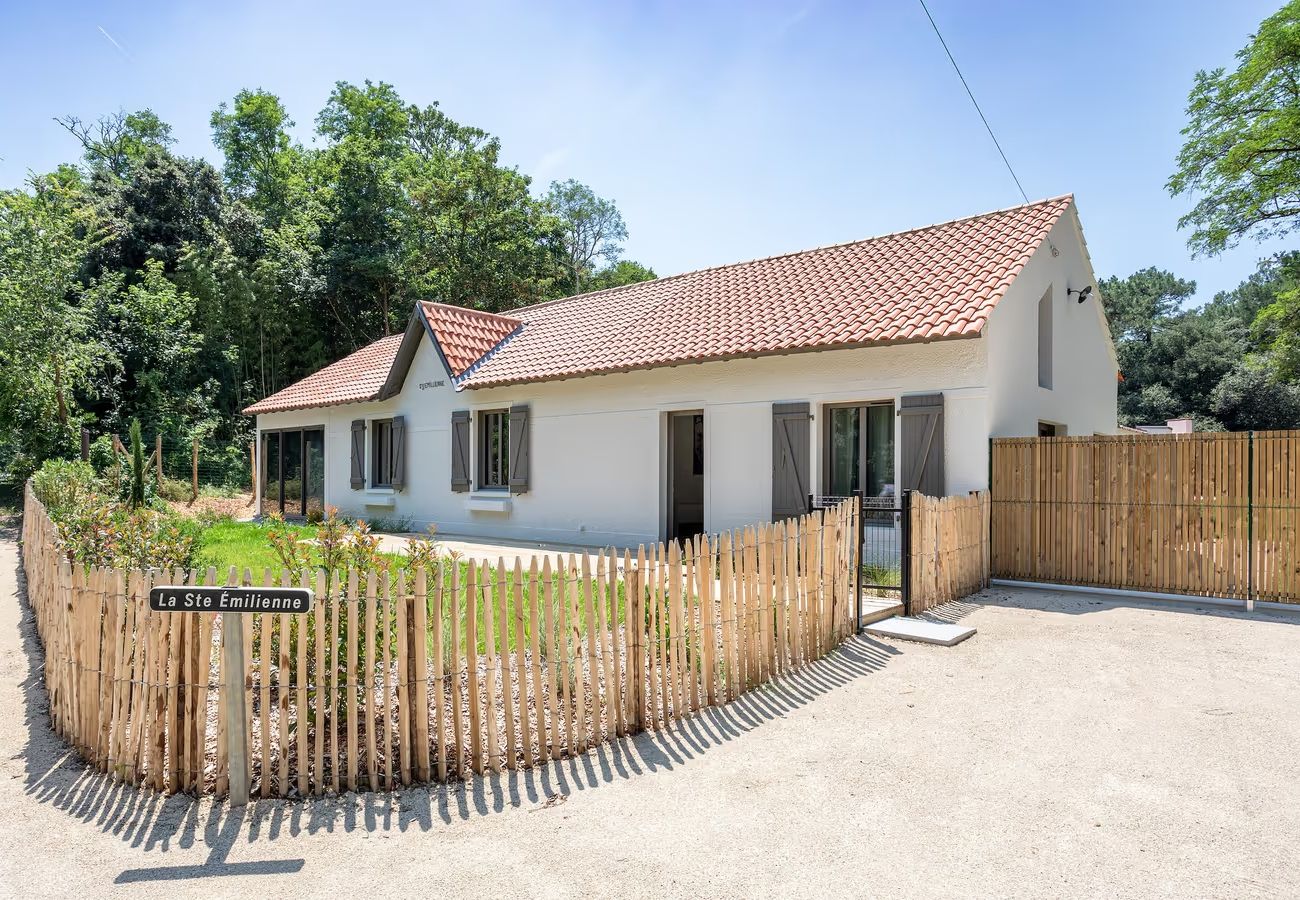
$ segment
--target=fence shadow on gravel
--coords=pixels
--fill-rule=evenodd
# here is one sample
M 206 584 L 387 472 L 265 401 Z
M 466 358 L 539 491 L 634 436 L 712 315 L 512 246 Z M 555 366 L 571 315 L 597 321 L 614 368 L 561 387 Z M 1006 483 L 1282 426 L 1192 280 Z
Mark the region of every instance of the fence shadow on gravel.
M 596 745 L 586 753 L 537 766 L 446 784 L 428 784 L 391 792 L 328 795 L 303 802 L 268 799 L 234 811 L 211 799 L 145 790 L 94 772 L 51 728 L 43 673 L 44 657 L 20 564 L 16 574 L 22 606 L 22 644 L 28 667 L 23 686 L 26 707 L 25 788 L 28 795 L 147 852 L 205 845 L 211 854 L 206 865 L 133 870 L 121 874 L 119 883 L 291 871 L 294 859 L 229 864 L 224 857 L 237 843 L 290 841 L 274 849 L 292 853 L 292 839 L 300 835 L 327 832 L 430 830 L 452 822 L 494 815 L 513 808 L 546 809 L 573 795 L 627 779 L 651 777 L 687 766 L 705 754 L 880 669 L 900 651 L 866 636 L 852 636 L 829 654 L 801 669 L 789 672 L 723 706 L 705 707 L 693 716 L 676 721 L 671 729 L 642 732 Z

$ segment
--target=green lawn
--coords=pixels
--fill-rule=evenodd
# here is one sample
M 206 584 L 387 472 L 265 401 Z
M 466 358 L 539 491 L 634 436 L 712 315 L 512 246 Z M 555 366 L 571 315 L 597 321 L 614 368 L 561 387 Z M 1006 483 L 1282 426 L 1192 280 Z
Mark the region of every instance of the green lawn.
M 223 521 L 203 529 L 196 564 L 201 570 L 213 565 L 223 579 L 232 565 L 240 570 L 249 569 L 256 579 L 268 568 L 278 576 L 281 565 L 272 548 L 264 527 L 258 523 Z M 464 601 L 470 563 L 459 562 L 460 608 L 463 628 L 466 605 Z M 515 647 L 515 622 L 512 591 L 507 589 L 509 610 L 507 616 L 508 647 Z M 500 604 L 495 565 L 490 567 L 489 580 L 494 604 L 494 620 L 499 616 Z M 289 525 L 289 529 L 303 540 L 314 538 L 317 530 L 315 526 Z M 616 623 L 622 623 L 624 598 L 624 583 L 620 580 L 617 585 Z M 579 605 L 582 612 L 576 630 L 585 634 L 585 600 L 579 583 Z M 404 555 L 388 553 L 382 555 L 399 568 L 403 568 Z M 523 600 L 527 611 L 528 598 L 527 570 L 524 574 Z M 539 619 L 544 598 L 543 587 L 539 582 L 538 589 Z M 553 576 L 553 594 L 558 595 L 560 587 L 559 576 Z M 480 618 L 479 633 L 479 650 L 485 649 Z M 445 640 L 450 640 L 450 622 L 446 623 Z M 494 621 L 494 636 L 499 634 L 499 621 Z M 450 616 L 449 600 L 443 616 Z M 512 578 L 514 572 L 507 570 L 507 579 Z M 558 630 L 560 620 L 556 611 L 556 626 Z M 450 559 L 444 558 L 444 565 L 450 565 Z

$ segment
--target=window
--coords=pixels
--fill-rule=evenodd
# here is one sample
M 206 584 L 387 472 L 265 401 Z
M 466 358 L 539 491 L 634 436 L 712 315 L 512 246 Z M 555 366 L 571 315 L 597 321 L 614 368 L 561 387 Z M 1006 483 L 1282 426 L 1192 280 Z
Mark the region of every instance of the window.
M 823 491 L 826 496 L 850 496 L 861 490 L 866 498 L 895 495 L 894 464 L 894 404 L 884 403 L 828 406 L 824 418 L 824 458 Z
M 371 423 L 372 439 L 372 465 L 371 488 L 391 488 L 393 469 L 393 455 L 392 420 L 376 420 Z
M 263 431 L 261 435 L 261 500 L 263 513 L 279 512 L 288 517 L 304 516 L 324 506 L 324 428 L 317 427 Z
M 1051 389 L 1053 385 L 1053 316 L 1052 293 L 1050 287 L 1038 303 L 1038 383 L 1041 388 Z
M 1038 421 L 1038 437 L 1051 437 L 1066 436 L 1067 430 L 1065 426 L 1050 422 L 1042 421 Z
M 478 487 L 485 489 L 507 489 L 509 485 L 509 413 L 507 409 L 480 412 Z

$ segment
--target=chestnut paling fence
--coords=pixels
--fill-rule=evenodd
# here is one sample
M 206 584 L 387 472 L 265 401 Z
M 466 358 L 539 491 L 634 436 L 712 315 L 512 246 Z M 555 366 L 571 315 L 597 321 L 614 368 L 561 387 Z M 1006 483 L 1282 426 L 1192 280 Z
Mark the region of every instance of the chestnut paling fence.
M 937 498 L 914 494 L 910 502 L 911 530 L 910 548 L 909 610 L 915 614 L 988 588 L 991 571 L 990 532 L 990 500 L 987 491 L 970 494 Z
M 146 598 L 152 584 L 275 584 L 313 586 L 317 600 L 309 614 L 245 614 L 241 617 L 251 784 L 257 796 L 293 797 L 342 790 L 373 789 L 534 766 L 640 730 L 665 728 L 707 706 L 724 702 L 827 654 L 856 628 L 857 500 L 793 520 L 619 554 L 614 551 L 492 566 L 445 560 L 429 572 L 261 574 L 235 571 L 126 572 L 70 564 L 59 549 L 56 527 L 28 487 L 23 525 L 23 556 L 29 595 L 46 655 L 45 675 L 54 727 L 90 764 L 115 778 L 166 792 L 226 793 L 228 781 L 220 687 L 224 631 L 219 613 L 151 612 Z

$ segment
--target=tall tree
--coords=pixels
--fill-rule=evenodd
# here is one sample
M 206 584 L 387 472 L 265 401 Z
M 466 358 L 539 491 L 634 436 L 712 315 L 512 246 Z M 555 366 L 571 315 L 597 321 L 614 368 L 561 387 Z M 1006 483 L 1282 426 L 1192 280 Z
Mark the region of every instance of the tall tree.
M 628 233 L 623 219 L 614 202 L 597 196 L 591 188 L 570 178 L 563 182 L 552 182 L 547 195 L 547 201 L 553 213 L 560 220 L 563 254 L 574 294 L 583 291 L 584 282 L 599 260 L 608 263 L 616 262 L 622 251 L 620 241 L 626 240 Z
M 93 171 L 103 171 L 116 178 L 125 178 L 131 167 L 140 161 L 151 151 L 165 151 L 175 142 L 170 127 L 148 108 L 129 114 L 122 111 L 88 122 L 74 116 L 56 117 L 55 121 L 76 138 L 82 146 L 84 159 Z
M 325 179 L 325 217 L 320 231 L 325 305 L 329 313 L 329 348 L 339 356 L 394 330 L 408 313 L 399 278 L 401 250 L 399 224 L 405 201 L 398 170 L 407 148 L 408 112 L 392 85 L 367 81 L 362 87 L 340 81 L 317 119 L 317 131 L 330 143 L 322 154 L 317 176 Z
M 294 124 L 278 97 L 270 92 L 242 90 L 236 96 L 231 106 L 221 103 L 211 117 L 213 140 L 224 156 L 223 177 L 232 196 L 246 200 L 274 225 L 286 215 L 291 193 L 291 182 L 299 169 L 301 149 L 293 145 L 288 131 Z
M 1231 72 L 1222 67 L 1197 73 L 1187 109 L 1189 123 L 1182 131 L 1186 139 L 1167 187 L 1173 195 L 1192 194 L 1200 197 L 1179 224 L 1193 229 L 1188 243 L 1198 252 L 1217 254 L 1249 234 L 1262 238 L 1293 231 L 1300 215 L 1300 0 L 1293 0 L 1263 22 L 1248 44 L 1237 53 L 1238 66 Z
M 653 270 L 634 261 L 624 259 L 595 271 L 587 281 L 586 290 L 593 291 L 623 286 L 658 278 Z

